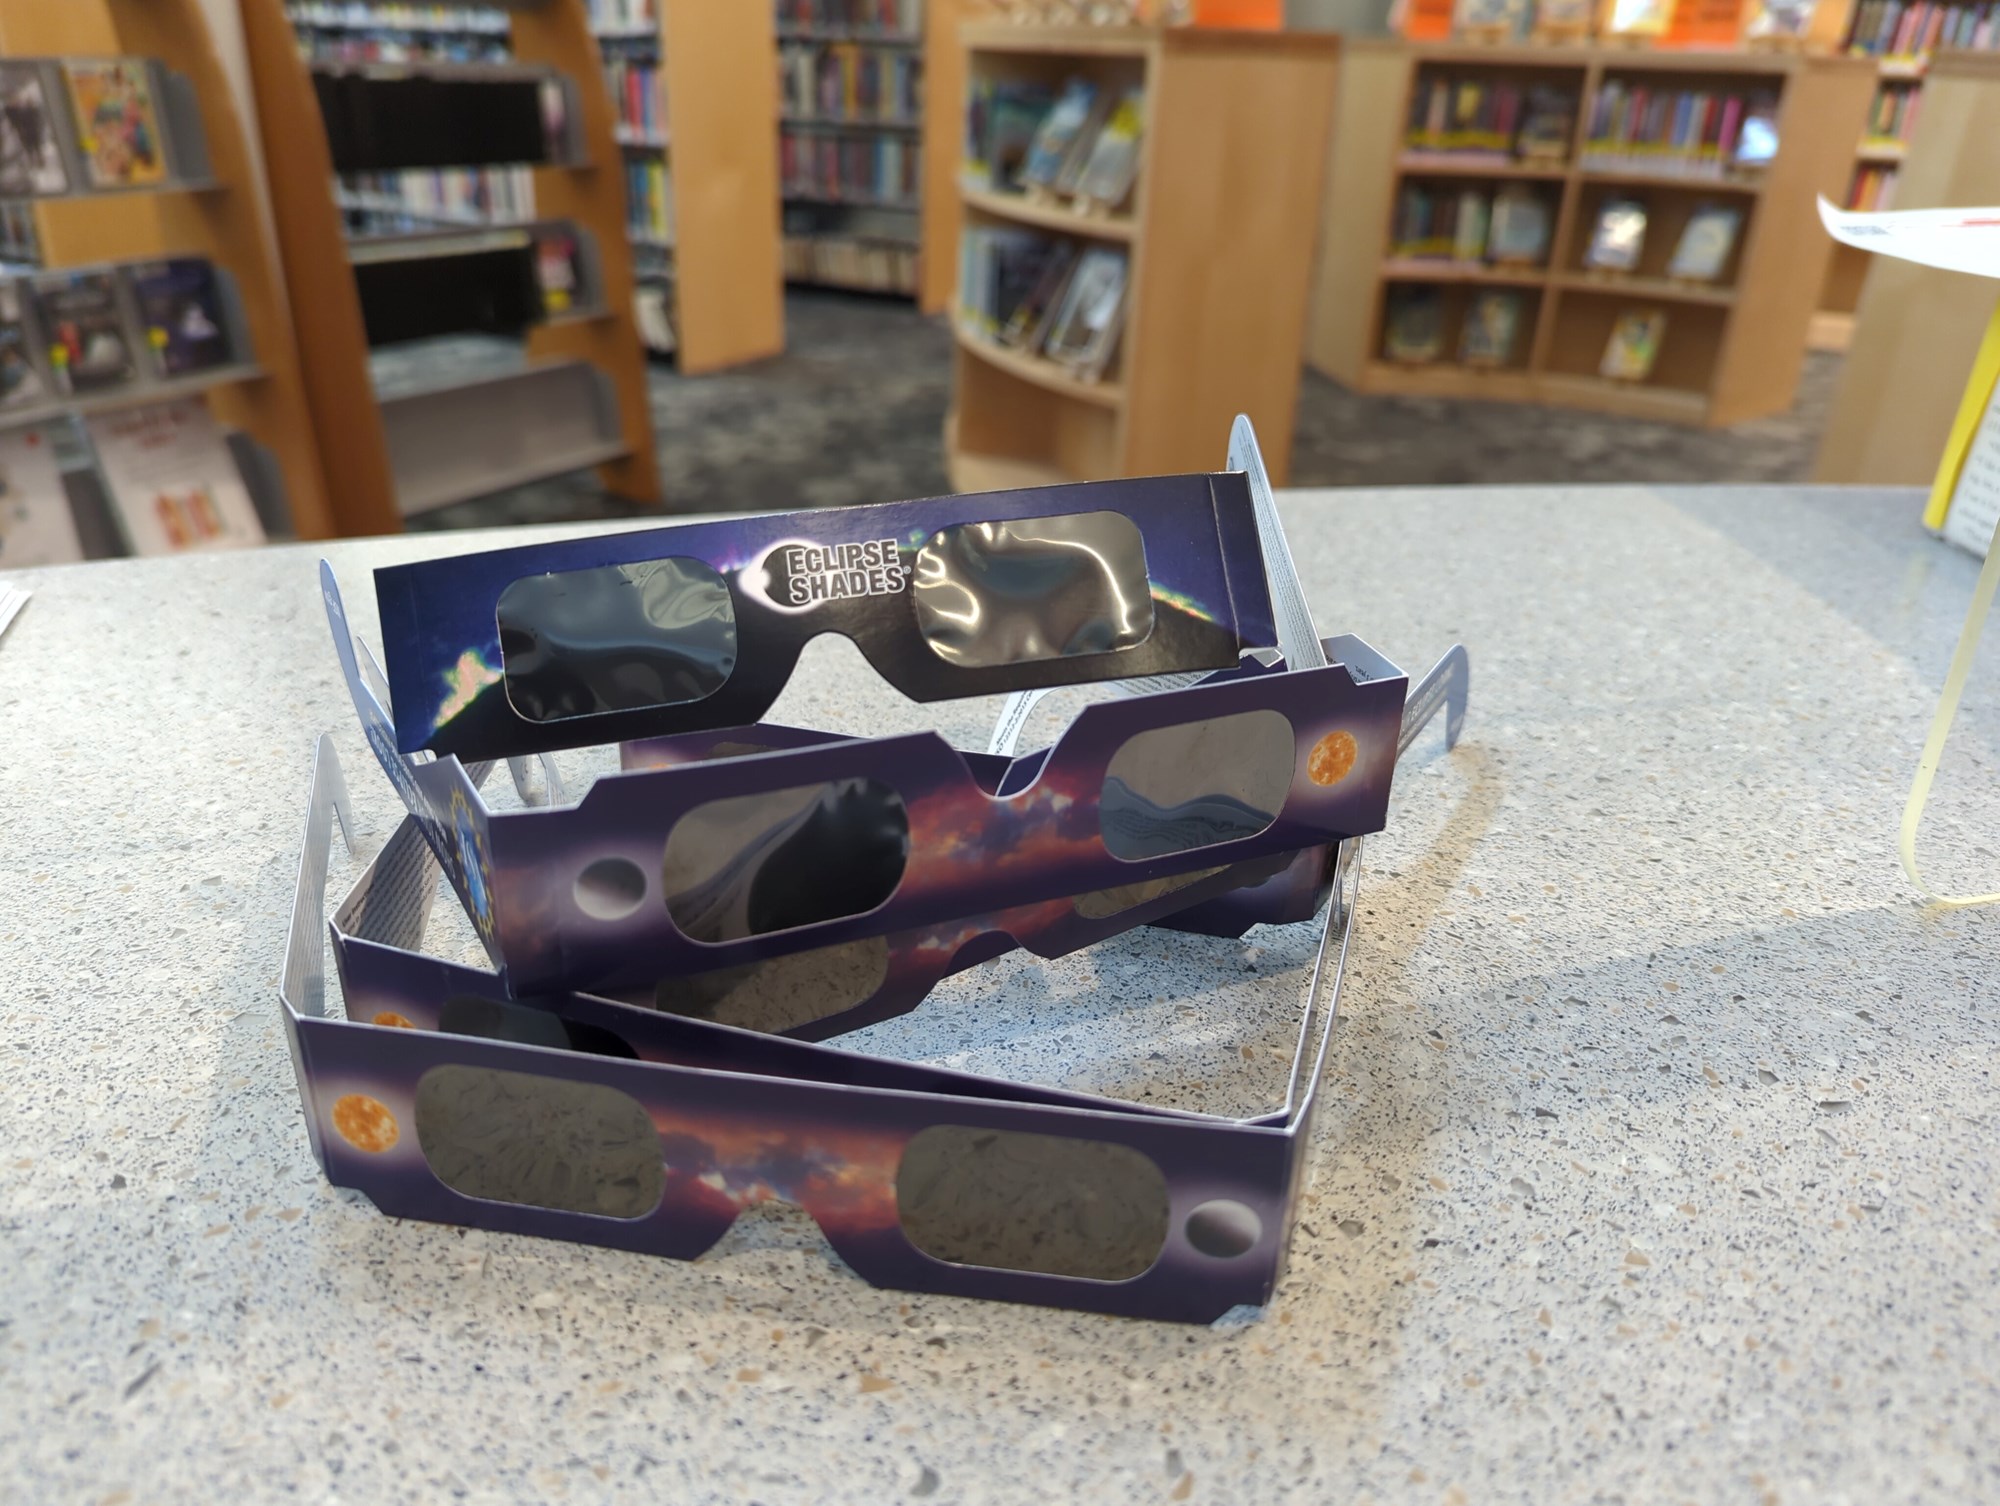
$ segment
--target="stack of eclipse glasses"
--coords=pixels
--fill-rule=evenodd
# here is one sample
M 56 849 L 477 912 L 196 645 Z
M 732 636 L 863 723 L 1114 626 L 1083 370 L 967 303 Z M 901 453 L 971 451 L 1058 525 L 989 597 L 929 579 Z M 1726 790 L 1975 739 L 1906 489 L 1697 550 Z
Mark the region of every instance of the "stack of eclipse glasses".
M 1397 758 L 1441 706 L 1454 742 L 1466 708 L 1467 659 L 1456 647 L 1418 684 L 1355 636 L 1320 640 L 1307 610 L 1248 421 L 1237 420 L 1226 470 L 681 525 L 445 558 L 375 572 L 387 674 L 352 633 L 332 569 L 320 577 L 336 650 L 368 743 L 409 812 L 327 924 L 325 894 L 334 825 L 354 831 L 330 738 L 320 738 L 280 997 L 312 1146 L 327 1175 L 393 1215 L 694 1259 L 716 1244 L 748 1205 L 775 1196 L 803 1207 L 853 1272 L 875 1285 L 1196 1323 L 1267 1302 L 1282 1270 L 1353 920 L 1360 838 L 1383 827 Z M 1283 1106 L 1236 1119 L 940 1068 L 823 1044 L 918 1007 L 942 979 L 1019 947 L 1046 959 L 1151 925 L 1221 937 L 1324 915 Z M 882 679 L 917 702 L 1009 693 L 988 751 L 960 751 L 934 732 L 865 738 L 763 722 L 809 639 L 845 635 Z M 491 963 L 468 968 L 421 951 L 441 870 Z M 1078 684 L 1101 690 L 1048 748 L 1014 751 L 1036 697 Z M 573 796 L 552 754 L 615 742 L 621 767 Z M 481 792 L 504 760 L 524 802 L 497 810 Z M 323 962 L 330 933 L 344 1011 L 330 1009 Z

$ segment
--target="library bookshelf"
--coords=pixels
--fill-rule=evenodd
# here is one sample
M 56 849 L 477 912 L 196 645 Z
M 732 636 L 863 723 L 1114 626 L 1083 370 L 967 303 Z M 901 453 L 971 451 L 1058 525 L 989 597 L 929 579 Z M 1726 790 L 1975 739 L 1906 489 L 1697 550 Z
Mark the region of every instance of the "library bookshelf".
M 1885 258 L 1873 258 L 1812 479 L 1829 484 L 1930 485 L 1982 338 L 2000 297 L 1996 282 Z M 1910 142 L 1899 190 L 1898 208 L 1931 209 L 2000 204 L 2000 155 L 1992 147 L 2000 135 L 2000 54 L 1987 51 L 1937 53 L 1926 83 L 1926 101 Z
M 1237 412 L 1253 418 L 1274 481 L 1283 485 L 1289 466 L 1315 228 L 1341 47 L 1333 35 L 1179 28 L 1054 26 L 978 21 L 962 25 L 963 81 L 989 77 L 1060 83 L 1072 76 L 1086 76 L 1108 90 L 1144 87 L 1144 124 L 1135 187 L 1124 209 L 1108 215 L 970 186 L 954 177 L 950 191 L 959 233 L 979 226 L 1026 227 L 1128 252 L 1124 326 L 1117 353 L 1100 380 L 1083 381 L 1052 359 L 999 345 L 955 319 L 954 400 L 944 431 L 948 469 L 955 489 L 974 490 L 1210 468 Z M 955 165 L 961 153 L 954 121 L 949 148 Z
M 41 262 L 52 269 L 145 257 L 179 255 L 204 257 L 228 272 L 236 290 L 255 363 L 214 370 L 197 384 L 218 422 L 255 442 L 281 479 L 292 531 L 302 539 L 324 538 L 341 530 L 301 378 L 302 364 L 279 265 L 255 187 L 256 167 L 201 0 L 0 0 L 0 51 L 9 56 L 139 56 L 157 60 L 188 81 L 209 170 L 202 184 L 168 182 L 152 193 L 88 193 L 26 202 Z M 139 404 L 181 394 L 157 385 L 120 389 L 117 402 Z M 247 473 L 253 492 L 264 489 Z
M 1366 38 L 1349 42 L 1344 59 L 1307 352 L 1312 365 L 1357 391 L 1537 402 L 1702 426 L 1728 425 L 1790 408 L 1831 243 L 1818 223 L 1814 198 L 1843 192 L 1875 78 L 1867 61 L 1758 52 L 1466 45 Z M 1585 149 L 1591 110 L 1601 88 L 1611 81 L 1624 85 L 1776 94 L 1778 150 L 1761 170 L 1736 176 L 1689 176 L 1650 169 L 1644 158 L 1608 165 Z M 1440 77 L 1550 86 L 1578 100 L 1568 152 L 1546 162 L 1494 162 L 1408 149 L 1406 132 L 1418 82 Z M 1553 225 L 1541 264 L 1503 267 L 1393 256 L 1395 205 L 1405 184 L 1477 188 L 1528 181 L 1545 194 Z M 1472 367 L 1451 359 L 1473 288 L 1487 282 L 1524 290 L 1523 334 L 1505 365 Z M 1712 283 L 1669 280 L 1664 271 L 1680 229 L 1700 205 L 1738 207 L 1741 227 L 1721 276 Z M 1385 329 L 1391 289 L 1441 287 L 1444 357 L 1426 364 L 1399 364 L 1386 354 Z M 1644 253 L 1631 275 L 1585 270 L 1585 253 L 1599 208 L 1613 198 L 1637 198 L 1649 212 Z M 1606 342 L 1620 313 L 1654 311 L 1667 317 L 1658 357 L 1644 381 L 1611 380 L 1598 374 Z
M 956 216 L 952 190 L 963 88 L 957 29 L 967 0 L 905 0 L 901 19 L 890 26 L 868 20 L 891 9 L 880 0 L 849 0 L 845 6 L 821 0 L 775 0 L 780 64 L 788 66 L 803 56 L 813 68 L 879 69 L 883 77 L 911 78 L 902 108 L 869 110 L 864 102 L 828 109 L 813 99 L 789 98 L 779 116 L 780 156 L 788 159 L 831 141 L 845 148 L 915 154 L 907 185 L 888 193 L 827 188 L 805 175 L 784 180 L 786 281 L 914 298 L 926 313 L 944 308 L 952 289 Z
M 596 246 L 598 297 L 592 310 L 535 324 L 527 333 L 527 363 L 516 371 L 391 394 L 375 391 L 354 261 L 334 193 L 335 157 L 315 91 L 313 68 L 301 55 L 282 0 L 240 0 L 278 244 L 304 359 L 304 387 L 324 465 L 333 531 L 350 535 L 398 532 L 406 515 L 574 470 L 594 469 L 607 492 L 654 507 L 660 499 L 643 354 L 629 311 L 634 294 L 619 147 L 599 53 L 581 0 L 534 0 L 506 12 L 514 69 L 545 69 L 566 82 L 573 115 L 566 128 L 574 148 L 567 159 L 532 169 L 536 214 L 577 225 Z M 453 64 L 433 76 L 475 81 L 490 64 Z M 422 75 L 431 65 L 410 63 L 402 72 Z

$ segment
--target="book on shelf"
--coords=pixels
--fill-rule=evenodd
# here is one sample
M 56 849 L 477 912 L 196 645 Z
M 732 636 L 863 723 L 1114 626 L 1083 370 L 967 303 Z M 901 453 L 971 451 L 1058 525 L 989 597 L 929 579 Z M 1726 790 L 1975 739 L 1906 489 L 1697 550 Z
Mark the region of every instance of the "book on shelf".
M 1137 175 L 1142 124 L 1143 91 L 1134 88 L 1121 96 L 1097 131 L 1072 189 L 1077 198 L 1113 212 L 1121 208 L 1129 197 Z
M 920 179 L 920 149 L 917 141 L 898 134 L 847 135 L 837 132 L 803 132 L 786 128 L 780 132 L 780 169 L 785 195 L 915 209 Z
M 1392 228 L 1391 255 L 1400 259 L 1446 258 L 1459 263 L 1478 263 L 1487 255 L 1491 217 L 1491 196 L 1482 188 L 1434 188 L 1421 182 L 1405 182 L 1400 188 Z
M 961 177 L 974 187 L 997 192 L 1020 191 L 1023 187 L 1021 176 L 1033 141 L 1043 119 L 1053 107 L 1055 96 L 1041 83 L 980 77 L 969 81 Z
M 1667 265 L 1666 274 L 1671 279 L 1714 283 L 1721 279 L 1730 259 L 1742 221 L 1742 213 L 1737 207 L 1710 204 L 1697 207 L 1685 225 Z
M 67 193 L 72 184 L 49 103 L 49 82 L 43 69 L 35 63 L 0 63 L 0 197 L 25 197 Z
M 1802 42 L 1806 37 L 1821 0 L 1754 0 L 1749 19 L 1743 28 L 1743 35 L 1750 40 L 1786 39 Z
M 1068 79 L 1053 105 L 1043 114 L 1030 139 L 1027 152 L 1017 175 L 1023 185 L 1054 191 L 1067 163 L 1080 151 L 1082 140 L 1098 121 L 1098 113 L 1103 96 L 1098 86 L 1087 78 Z
M 1771 91 L 1664 85 L 1612 77 L 1600 87 L 1589 118 L 1581 164 L 1587 169 L 1643 172 L 1668 177 L 1723 177 L 1738 168 L 1762 167 L 1776 153 L 1776 97 Z
M 1082 252 L 1064 286 L 1041 346 L 1049 357 L 1091 381 L 1099 377 L 1106 368 L 1121 333 L 1125 309 L 1128 260 L 1124 249 L 1093 247 Z
M 1436 361 L 1442 353 L 1444 305 L 1441 290 L 1432 286 L 1398 286 L 1390 289 L 1386 302 L 1384 328 L 1384 351 L 1389 360 L 1403 364 L 1428 364 Z
M 1888 81 L 1880 83 L 1871 106 L 1865 133 L 1865 141 L 1907 143 L 1915 126 L 1922 98 L 1921 88 L 1913 81 Z
M 1610 332 L 1600 365 L 1600 374 L 1610 380 L 1637 383 L 1644 382 L 1651 375 L 1666 328 L 1666 315 L 1663 310 L 1626 310 L 1618 315 Z
M 168 175 L 167 144 L 154 102 L 150 64 L 139 58 L 117 58 L 100 60 L 68 60 L 63 65 L 78 140 L 92 187 L 103 189 L 141 187 L 161 183 Z
M 127 271 L 156 377 L 173 378 L 229 364 L 233 351 L 215 269 L 208 261 L 195 258 L 180 258 L 134 265 Z
M 1122 248 L 1082 247 L 1069 239 L 1022 227 L 982 227 L 970 227 L 961 239 L 959 323 L 971 335 L 1053 360 L 1087 381 L 1099 378 L 1110 363 L 1122 331 L 1129 262 Z
M 53 387 L 63 397 L 87 395 L 124 385 L 137 377 L 133 342 L 121 307 L 116 276 L 107 271 L 46 275 L 34 281 L 36 320 L 47 347 Z
M 923 15 L 923 0 L 777 0 L 775 19 L 780 34 L 789 31 L 819 31 L 910 38 L 921 34 Z
M 537 227 L 533 235 L 535 276 L 545 318 L 575 312 L 586 302 L 585 263 L 579 236 L 567 223 Z
M 670 285 L 660 282 L 644 282 L 636 286 L 634 292 L 635 321 L 642 343 L 650 354 L 664 356 L 673 354 L 677 347 L 677 333 L 674 326 L 673 292 Z
M 1602 31 L 1607 38 L 1650 38 L 1662 36 L 1673 22 L 1674 0 L 1606 0 L 1603 10 Z
M 339 195 L 347 207 L 390 215 L 404 215 L 417 227 L 428 224 L 511 223 L 535 218 L 532 170 L 525 167 L 486 167 L 347 174 L 342 177 Z
M 1526 38 L 1534 10 L 1531 0 L 1455 0 L 1452 19 L 1453 34 L 1462 38 L 1492 42 L 1520 41 Z
M 83 558 L 82 546 L 53 444 L 44 429 L 31 426 L 0 431 L 0 571 L 75 562 Z
M 11 280 L 0 283 L 0 411 L 33 407 L 50 401 L 52 388 L 41 359 L 41 339 L 30 325 L 27 306 L 20 283 Z
M 877 49 L 854 43 L 785 42 L 780 48 L 779 88 L 783 115 L 832 121 L 914 123 L 920 119 L 922 59 L 915 51 Z
M 133 553 L 151 555 L 241 548 L 264 542 L 265 536 L 253 503 L 222 433 L 200 398 L 189 398 L 92 415 L 85 421 L 114 512 Z
M 1510 183 L 1494 193 L 1489 216 L 1486 254 L 1494 263 L 1538 267 L 1548 262 L 1553 216 L 1548 196 L 1527 185 Z
M 786 279 L 875 292 L 913 296 L 917 290 L 918 255 L 916 245 L 859 237 L 849 238 L 831 234 L 787 235 L 783 242 Z
M 1441 155 L 1469 165 L 1505 165 L 1518 160 L 1542 164 L 1559 164 L 1569 156 L 1577 105 L 1574 92 L 1549 85 L 1523 85 L 1511 80 L 1425 69 L 1412 93 L 1404 146 L 1418 155 Z
M 658 23 L 655 0 L 585 0 L 585 10 L 588 23 L 593 32 L 656 30 Z
M 1584 269 L 1628 273 L 1636 270 L 1644 247 L 1648 218 L 1646 206 L 1637 199 L 1614 197 L 1598 206 L 1582 261 Z
M 287 6 L 287 17 L 293 22 L 301 54 L 309 63 L 504 62 L 510 55 L 508 18 L 502 9 L 435 4 L 297 3 Z
M 643 242 L 658 246 L 672 245 L 675 238 L 672 174 L 670 163 L 660 158 L 645 159 L 625 163 L 628 230 Z
M 607 87 L 620 133 L 631 139 L 653 141 L 663 138 L 666 130 L 661 68 L 652 62 L 615 56 L 605 63 Z
M 1526 304 L 1526 295 L 1516 290 L 1485 289 L 1478 292 L 1468 306 L 1461 329 L 1458 359 L 1462 365 L 1480 368 L 1502 367 L 1512 363 Z
M 1846 44 L 1848 51 L 1867 56 L 1923 58 L 1943 49 L 1986 51 L 2000 48 L 2000 5 L 1988 0 L 1972 5 L 1951 0 L 1862 0 L 1854 9 Z
M 1879 164 L 1862 164 L 1856 168 L 1847 193 L 1845 205 L 1847 209 L 1866 212 L 1885 211 L 1893 207 L 1899 172 L 1895 165 Z

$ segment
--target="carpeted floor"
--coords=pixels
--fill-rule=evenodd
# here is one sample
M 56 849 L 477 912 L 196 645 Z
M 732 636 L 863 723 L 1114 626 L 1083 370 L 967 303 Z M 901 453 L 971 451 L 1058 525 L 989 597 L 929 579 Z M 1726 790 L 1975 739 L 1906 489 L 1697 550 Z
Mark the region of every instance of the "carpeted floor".
M 942 426 L 949 400 L 951 341 L 945 325 L 900 301 L 795 290 L 787 298 L 787 352 L 778 358 L 722 373 L 689 379 L 662 365 L 652 367 L 652 409 L 665 493 L 674 512 L 785 509 L 899 499 L 943 493 Z M 1723 431 L 1497 403 L 1355 396 L 1309 369 L 1304 376 L 1294 445 L 1294 486 L 1482 483 L 1788 481 L 1806 479 L 1837 381 L 1839 357 L 1812 355 L 1792 413 Z M 581 476 L 476 500 L 416 519 L 418 527 L 464 527 L 622 515 L 633 512 Z M 422 380 L 441 369 L 511 363 L 519 359 L 512 345 L 471 339 L 378 355 L 378 378 L 384 385 Z M 1216 435 L 1218 464 L 1226 436 Z

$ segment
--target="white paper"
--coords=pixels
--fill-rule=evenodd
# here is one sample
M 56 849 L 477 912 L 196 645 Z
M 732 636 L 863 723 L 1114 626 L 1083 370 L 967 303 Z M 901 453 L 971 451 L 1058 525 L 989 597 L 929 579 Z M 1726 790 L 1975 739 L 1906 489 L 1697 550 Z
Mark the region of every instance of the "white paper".
M 93 416 L 86 422 L 113 505 L 134 554 L 148 555 L 233 549 L 264 543 L 264 534 L 251 499 L 220 430 L 198 397 Z
M 1935 268 L 2000 279 L 2000 207 L 1912 210 L 1865 213 L 1839 210 L 1822 196 L 1818 201 L 1822 222 L 1835 240 L 1861 250 Z
M 42 429 L 32 427 L 0 432 L 0 570 L 80 561 L 84 556 L 52 443 Z
M 2000 386 L 1996 386 L 1964 459 L 1942 532 L 1945 539 L 1984 558 L 2000 523 Z

